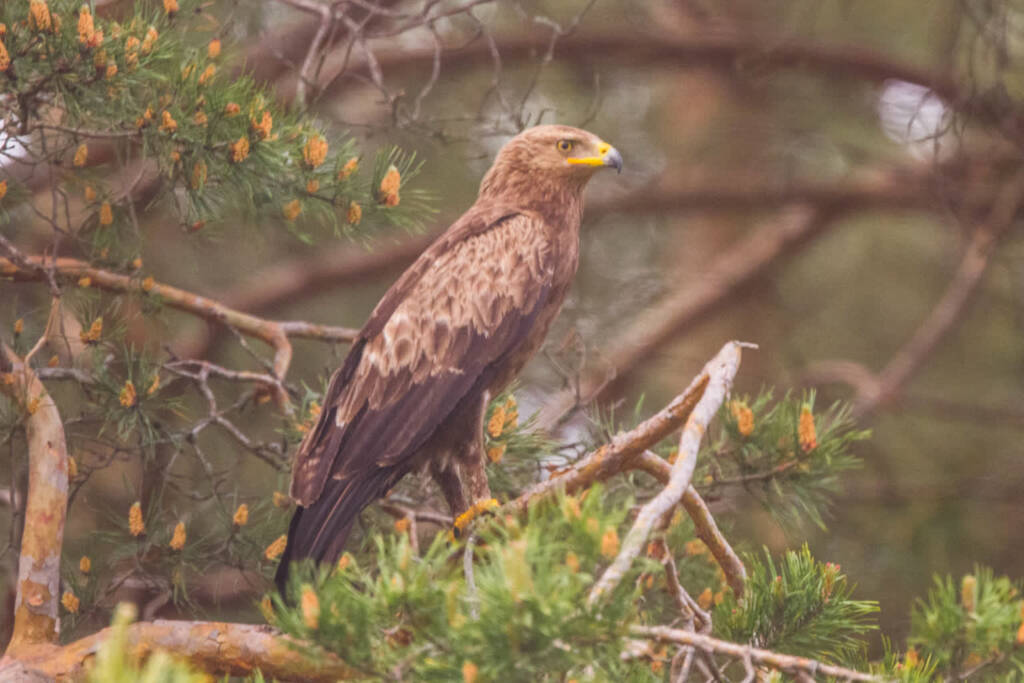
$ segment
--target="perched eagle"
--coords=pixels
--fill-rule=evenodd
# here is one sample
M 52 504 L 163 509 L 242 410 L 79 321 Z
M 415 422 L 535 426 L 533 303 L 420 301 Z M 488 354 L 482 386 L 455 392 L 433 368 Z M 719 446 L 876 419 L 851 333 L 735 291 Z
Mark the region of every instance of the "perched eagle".
M 348 533 L 363 508 L 384 494 L 409 472 L 426 467 L 440 486 L 455 516 L 466 510 L 471 502 L 490 495 L 483 467 L 483 421 L 488 401 L 514 378 L 540 346 L 561 305 L 577 268 L 583 187 L 600 167 L 622 168 L 620 152 L 587 131 L 565 126 L 543 125 L 523 132 L 504 145 L 481 184 L 477 201 L 411 265 L 382 298 L 354 342 L 343 365 L 333 374 L 317 424 L 300 445 L 294 465 L 291 494 L 298 504 L 275 580 L 284 591 L 290 562 L 309 557 L 319 562 L 333 562 L 341 555 Z

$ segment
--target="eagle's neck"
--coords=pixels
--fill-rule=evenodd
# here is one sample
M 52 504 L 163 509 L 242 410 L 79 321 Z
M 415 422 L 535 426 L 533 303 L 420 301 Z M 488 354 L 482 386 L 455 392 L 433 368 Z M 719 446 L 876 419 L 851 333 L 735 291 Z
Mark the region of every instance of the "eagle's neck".
M 575 232 L 579 228 L 583 207 L 583 192 L 585 179 L 549 178 L 542 175 L 504 169 L 502 173 L 495 173 L 493 168 L 482 180 L 477 203 L 494 202 L 536 212 L 544 216 L 548 224 Z

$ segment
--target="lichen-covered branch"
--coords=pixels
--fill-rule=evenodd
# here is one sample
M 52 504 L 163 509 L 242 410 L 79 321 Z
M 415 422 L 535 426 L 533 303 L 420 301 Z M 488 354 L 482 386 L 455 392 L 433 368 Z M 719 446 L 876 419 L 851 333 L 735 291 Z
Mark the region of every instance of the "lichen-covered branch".
M 245 676 L 258 669 L 269 679 L 324 682 L 353 677 L 355 672 L 332 654 L 318 651 L 311 657 L 306 657 L 299 643 L 268 626 L 234 623 L 158 620 L 136 623 L 127 627 L 127 641 L 131 652 L 140 658 L 159 650 L 187 660 L 192 667 L 217 675 Z M 26 651 L 19 661 L 45 675 L 73 679 L 82 675 L 88 662 L 110 635 L 113 627 L 109 627 L 63 647 L 41 647 Z
M 726 344 L 722 349 L 705 367 L 702 374 L 709 377 L 707 387 L 688 417 L 680 438 L 679 453 L 670 473 L 669 482 L 653 499 L 643 506 L 635 522 L 623 542 L 620 552 L 592 588 L 587 601 L 593 605 L 603 596 L 611 592 L 618 584 L 642 550 L 654 526 L 680 502 L 688 488 L 695 468 L 700 444 L 709 424 L 716 414 L 729 391 L 740 363 L 742 344 L 734 341 Z
M 675 397 L 666 407 L 628 432 L 618 434 L 607 444 L 588 454 L 568 469 L 553 474 L 549 479 L 531 486 L 506 506 L 523 512 L 537 500 L 561 491 L 572 493 L 609 478 L 628 469 L 633 459 L 682 426 L 698 403 L 708 384 L 710 377 L 706 369 L 691 382 L 684 392 Z
M 815 676 L 827 676 L 841 680 L 852 681 L 882 681 L 882 678 L 855 670 L 828 664 L 807 658 L 783 654 L 726 641 L 690 631 L 662 626 L 637 626 L 630 627 L 631 634 L 639 637 L 690 646 L 707 653 L 723 655 L 769 667 L 788 673 Z
M 68 460 L 62 419 L 54 402 L 32 369 L 5 345 L 0 350 L 0 390 L 27 413 L 26 428 L 28 445 L 29 477 L 17 579 L 13 633 L 7 652 L 13 657 L 26 648 L 38 644 L 55 642 L 58 634 L 57 621 L 59 595 L 60 561 L 68 492 Z
M 727 581 L 737 597 L 742 597 L 746 581 L 746 573 L 744 565 L 719 529 L 705 502 L 692 485 L 686 488 L 681 503 L 694 524 L 697 537 L 702 540 L 723 571 Z M 672 468 L 669 463 L 652 452 L 646 451 L 634 460 L 634 466 L 650 474 L 666 485 L 669 483 Z

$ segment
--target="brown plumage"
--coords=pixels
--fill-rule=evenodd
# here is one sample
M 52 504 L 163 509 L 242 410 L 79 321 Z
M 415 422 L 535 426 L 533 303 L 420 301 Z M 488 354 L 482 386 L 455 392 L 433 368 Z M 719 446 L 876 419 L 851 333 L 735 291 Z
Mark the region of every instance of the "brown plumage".
M 483 419 L 488 399 L 503 389 L 539 348 L 564 299 L 577 266 L 583 187 L 600 166 L 622 167 L 619 152 L 586 131 L 564 126 L 537 126 L 517 136 L 504 146 L 482 181 L 478 200 L 410 266 L 378 303 L 341 366 L 332 377 L 317 425 L 308 433 L 295 458 L 291 494 L 299 505 L 289 529 L 288 542 L 275 581 L 283 591 L 291 561 L 309 557 L 321 562 L 335 562 L 360 511 L 414 469 L 429 467 L 456 516 L 472 501 L 489 495 L 483 464 Z

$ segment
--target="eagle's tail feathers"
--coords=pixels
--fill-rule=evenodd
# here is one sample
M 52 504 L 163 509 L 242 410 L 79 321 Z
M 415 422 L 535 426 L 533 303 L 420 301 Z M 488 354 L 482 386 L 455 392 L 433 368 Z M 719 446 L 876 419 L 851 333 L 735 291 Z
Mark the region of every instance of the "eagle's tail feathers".
M 363 509 L 386 492 L 397 478 L 392 468 L 379 468 L 370 473 L 357 475 L 345 480 L 330 479 L 317 501 L 306 507 L 299 507 L 294 514 L 288 531 L 287 544 L 275 576 L 275 583 L 280 593 L 285 594 L 291 563 L 308 558 L 315 560 L 319 564 L 334 564 L 342 554 L 345 543 L 354 523 Z

